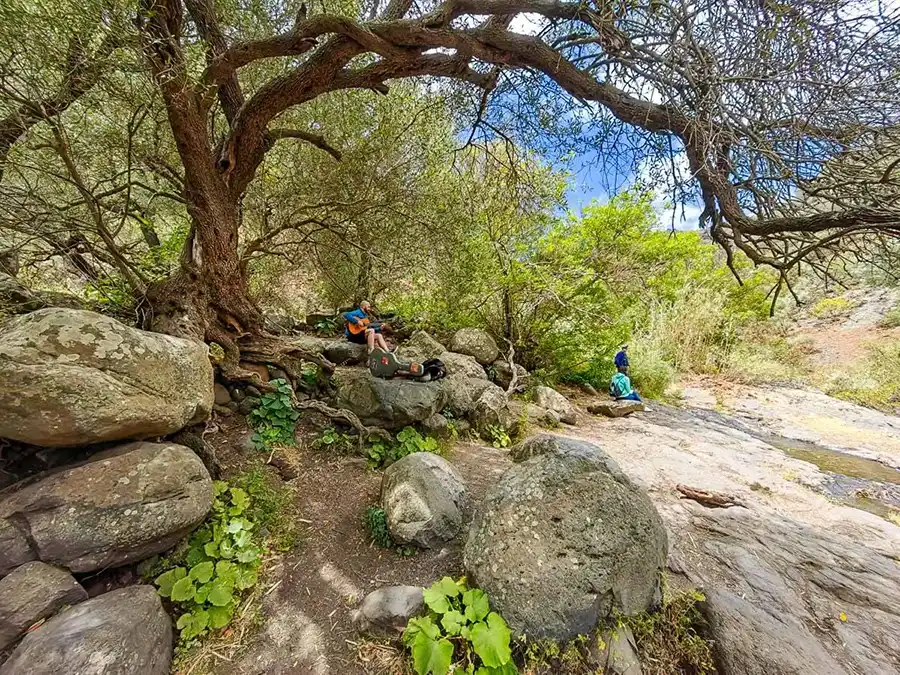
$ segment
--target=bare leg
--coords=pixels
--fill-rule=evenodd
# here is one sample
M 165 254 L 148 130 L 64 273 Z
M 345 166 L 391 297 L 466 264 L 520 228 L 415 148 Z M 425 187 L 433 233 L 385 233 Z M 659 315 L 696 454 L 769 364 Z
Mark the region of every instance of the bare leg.
M 389 351 L 388 346 L 382 334 L 375 332 L 375 340 L 377 341 L 380 348 L 385 351 Z
M 375 335 L 375 331 L 371 329 L 366 329 L 366 335 L 368 352 L 370 353 L 374 350 Z

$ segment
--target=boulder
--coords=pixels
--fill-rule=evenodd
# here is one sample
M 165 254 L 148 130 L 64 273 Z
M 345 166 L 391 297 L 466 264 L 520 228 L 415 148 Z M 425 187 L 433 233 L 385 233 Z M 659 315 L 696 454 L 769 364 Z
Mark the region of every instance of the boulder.
M 213 406 L 213 373 L 204 344 L 165 335 L 137 330 L 103 315 L 81 310 L 53 308 L 39 310 L 10 321 L 0 337 L 0 436 L 42 446 L 57 447 L 166 435 L 206 418 Z
M 510 458 L 515 462 L 519 463 L 547 453 L 567 455 L 592 461 L 608 461 L 608 471 L 613 472 L 619 471 L 617 464 L 604 453 L 597 454 L 598 448 L 595 444 L 545 433 L 532 436 L 510 448 Z
M 636 643 L 631 629 L 627 626 L 619 626 L 603 631 L 601 639 L 604 646 L 600 655 L 601 672 L 607 675 L 642 675 L 641 663 L 636 653 Z
M 264 325 L 266 330 L 277 335 L 291 335 L 298 327 L 298 323 L 296 319 L 288 314 L 281 312 L 273 312 L 263 312 Z
M 441 414 L 434 414 L 420 424 L 422 431 L 428 435 L 443 437 L 447 436 L 449 432 L 449 424 L 447 418 Z
M 428 383 L 412 381 L 404 378 L 384 379 L 374 377 L 367 369 L 351 368 L 337 368 L 331 380 L 336 387 L 335 406 L 353 411 L 364 424 L 394 429 L 422 422 L 443 409 L 448 396 L 441 382 Z
M 215 405 L 224 406 L 231 402 L 232 398 L 231 394 L 225 386 L 217 382 L 214 386 L 214 401 Z
M 442 381 L 447 397 L 447 405 L 455 418 L 464 418 L 473 410 L 475 402 L 486 390 L 496 390 L 502 392 L 498 387 L 486 379 L 472 378 L 461 376 L 449 376 Z
M 645 408 L 643 402 L 628 400 L 611 400 L 589 405 L 587 409 L 589 413 L 614 418 L 618 418 L 626 416 L 636 412 L 642 412 Z
M 487 380 L 488 378 L 486 371 L 477 361 L 474 357 L 467 355 L 451 352 L 443 352 L 437 357 L 444 363 L 448 375 L 452 375 L 483 380 Z
M 450 344 L 450 351 L 475 357 L 479 363 L 486 366 L 494 362 L 499 357 L 499 350 L 495 341 L 486 331 L 476 328 L 462 328 L 455 333 Z
M 98 675 L 168 675 L 172 658 L 173 638 L 171 622 L 154 588 L 147 585 L 136 585 L 107 593 L 82 603 L 58 615 L 27 635 L 0 669 L 0 675 L 57 675 L 61 674 Z
M 558 414 L 562 422 L 573 425 L 577 423 L 577 411 L 567 398 L 552 388 L 544 386 L 537 386 L 534 391 L 534 400 L 537 405 L 543 408 L 551 410 Z
M 87 599 L 87 592 L 75 580 L 70 573 L 58 567 L 35 561 L 20 566 L 0 581 L 0 652 L 14 642 L 31 626 L 38 621 L 50 617 L 66 605 L 74 605 Z
M 512 369 L 506 360 L 499 358 L 492 363 L 488 369 L 492 381 L 505 390 L 508 389 L 512 379 Z M 522 366 L 518 364 L 514 364 L 515 370 L 517 374 L 517 389 L 518 391 L 520 386 L 526 386 L 530 375 L 527 370 Z
M 365 362 L 367 355 L 367 345 L 352 343 L 344 339 L 340 339 L 329 343 L 324 349 L 324 355 L 328 360 L 337 365 L 353 365 Z
M 19 314 L 36 310 L 46 306 L 40 297 L 13 277 L 5 273 L 0 268 L 0 309 L 9 314 Z
M 520 423 L 525 422 L 543 427 L 554 428 L 559 426 L 561 420 L 559 414 L 554 411 L 546 409 L 531 403 L 524 402 L 517 400 L 509 400 L 508 407 L 513 418 L 519 420 Z
M 382 479 L 381 498 L 391 536 L 396 542 L 415 544 L 424 548 L 435 548 L 456 537 L 462 527 L 462 515 L 467 495 L 466 487 L 462 479 L 449 462 L 436 454 L 425 452 L 418 452 L 406 456 L 390 465 L 385 471 Z
M 520 427 L 521 420 L 510 407 L 507 395 L 498 387 L 494 386 L 485 390 L 475 402 L 470 415 L 471 420 L 477 432 L 482 435 L 487 434 L 490 427 L 498 427 L 504 430 L 510 435 L 516 435 Z
M 403 356 L 413 361 L 420 362 L 430 359 L 438 358 L 448 350 L 425 331 L 419 330 L 414 332 L 410 338 L 403 344 L 400 350 Z
M 464 554 L 465 569 L 473 583 L 487 592 L 495 609 L 505 617 L 513 634 L 564 641 L 592 632 L 598 623 L 618 613 L 628 616 L 645 611 L 659 600 L 659 578 L 667 556 L 667 536 L 659 515 L 646 493 L 635 485 L 600 448 L 570 447 L 570 439 L 555 438 L 556 451 L 547 451 L 510 468 L 489 491 L 472 524 Z
M 403 585 L 380 588 L 368 594 L 364 599 L 359 609 L 352 614 L 352 620 L 359 630 L 367 632 L 384 633 L 395 635 L 402 632 L 405 628 L 409 619 L 422 614 L 424 609 L 423 588 L 418 586 Z
M 33 559 L 58 564 L 78 573 L 89 572 L 140 560 L 168 549 L 204 519 L 212 504 L 212 482 L 201 460 L 189 448 L 171 443 L 160 444 L 136 442 L 93 455 L 90 462 L 42 477 L 38 476 L 7 488 L 0 498 L 0 576 Z

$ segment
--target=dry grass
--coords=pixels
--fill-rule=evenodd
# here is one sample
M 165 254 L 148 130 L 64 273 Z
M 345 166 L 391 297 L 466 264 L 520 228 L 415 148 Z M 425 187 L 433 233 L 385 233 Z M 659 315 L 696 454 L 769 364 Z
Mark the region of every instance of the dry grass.
M 413 675 L 413 671 L 409 664 L 408 658 L 404 650 L 397 644 L 388 640 L 380 641 L 369 639 L 363 639 L 356 643 L 347 641 L 350 648 L 356 647 L 357 660 L 368 675 Z

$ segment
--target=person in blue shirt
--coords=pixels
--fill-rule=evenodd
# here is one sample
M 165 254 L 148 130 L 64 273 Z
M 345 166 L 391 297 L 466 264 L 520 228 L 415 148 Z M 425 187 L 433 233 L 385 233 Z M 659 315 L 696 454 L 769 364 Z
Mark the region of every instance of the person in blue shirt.
M 620 350 L 615 356 L 614 360 L 617 370 L 627 375 L 629 364 L 627 353 L 628 345 L 623 343 Z
M 358 344 L 367 344 L 369 354 L 373 351 L 376 343 L 383 351 L 389 351 L 387 344 L 382 333 L 381 324 L 375 321 L 371 315 L 371 304 L 366 300 L 360 302 L 359 307 L 342 315 L 346 323 L 345 330 L 345 337 L 351 342 Z M 351 330 L 351 324 L 358 328 Z

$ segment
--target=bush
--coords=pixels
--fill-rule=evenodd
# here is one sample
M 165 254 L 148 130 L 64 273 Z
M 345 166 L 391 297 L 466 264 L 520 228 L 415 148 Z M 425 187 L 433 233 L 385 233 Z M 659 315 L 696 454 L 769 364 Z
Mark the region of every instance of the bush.
M 382 468 L 414 452 L 431 452 L 439 455 L 439 444 L 437 440 L 431 437 L 423 436 L 413 427 L 406 427 L 397 433 L 395 442 L 375 441 L 368 449 L 369 464 L 370 468 Z
M 263 468 L 256 468 L 230 479 L 232 485 L 246 491 L 250 496 L 250 503 L 244 515 L 256 525 L 258 531 L 267 531 L 273 549 L 283 552 L 291 550 L 296 546 L 298 539 L 298 530 L 291 491 L 279 480 L 273 478 Z
M 833 318 L 846 313 L 854 307 L 854 303 L 847 299 L 842 297 L 836 297 L 832 298 L 824 298 L 818 301 L 810 310 L 811 315 L 818 318 Z
M 368 507 L 365 513 L 363 521 L 364 527 L 369 534 L 372 541 L 381 548 L 393 548 L 394 542 L 390 534 L 387 522 L 385 511 L 380 507 L 373 505 Z
M 292 391 L 290 385 L 282 379 L 274 379 L 270 384 L 276 389 L 261 396 L 257 405 L 247 417 L 247 422 L 254 430 L 251 440 L 252 444 L 259 450 L 265 450 L 277 445 L 291 445 L 295 443 L 296 422 L 299 416 L 292 403 Z
M 179 613 L 176 626 L 180 632 L 180 645 L 187 648 L 198 638 L 213 630 L 222 628 L 230 623 L 241 592 L 254 586 L 257 582 L 262 550 L 255 542 L 253 532 L 257 525 L 247 517 L 250 499 L 246 491 L 217 480 L 214 484 L 214 499 L 211 513 L 206 522 L 189 538 L 187 551 L 177 564 L 156 577 L 154 581 L 160 595 L 171 600 Z
M 488 595 L 478 588 L 468 589 L 464 579 L 456 581 L 449 577 L 445 577 L 424 591 L 424 601 L 428 611 L 425 616 L 410 619 L 403 634 L 403 642 L 410 650 L 416 675 L 446 675 L 456 663 L 454 672 L 475 673 L 486 675 L 511 675 L 519 672 L 512 660 L 510 645 L 510 630 L 501 615 L 490 611 Z
M 313 442 L 313 446 L 319 449 L 328 449 L 340 452 L 351 452 L 357 445 L 356 437 L 338 430 L 332 427 L 327 427 L 317 439 Z
M 863 364 L 825 383 L 823 388 L 830 395 L 862 405 L 893 413 L 900 403 L 900 339 L 885 344 L 881 344 L 870 347 L 868 356 Z

